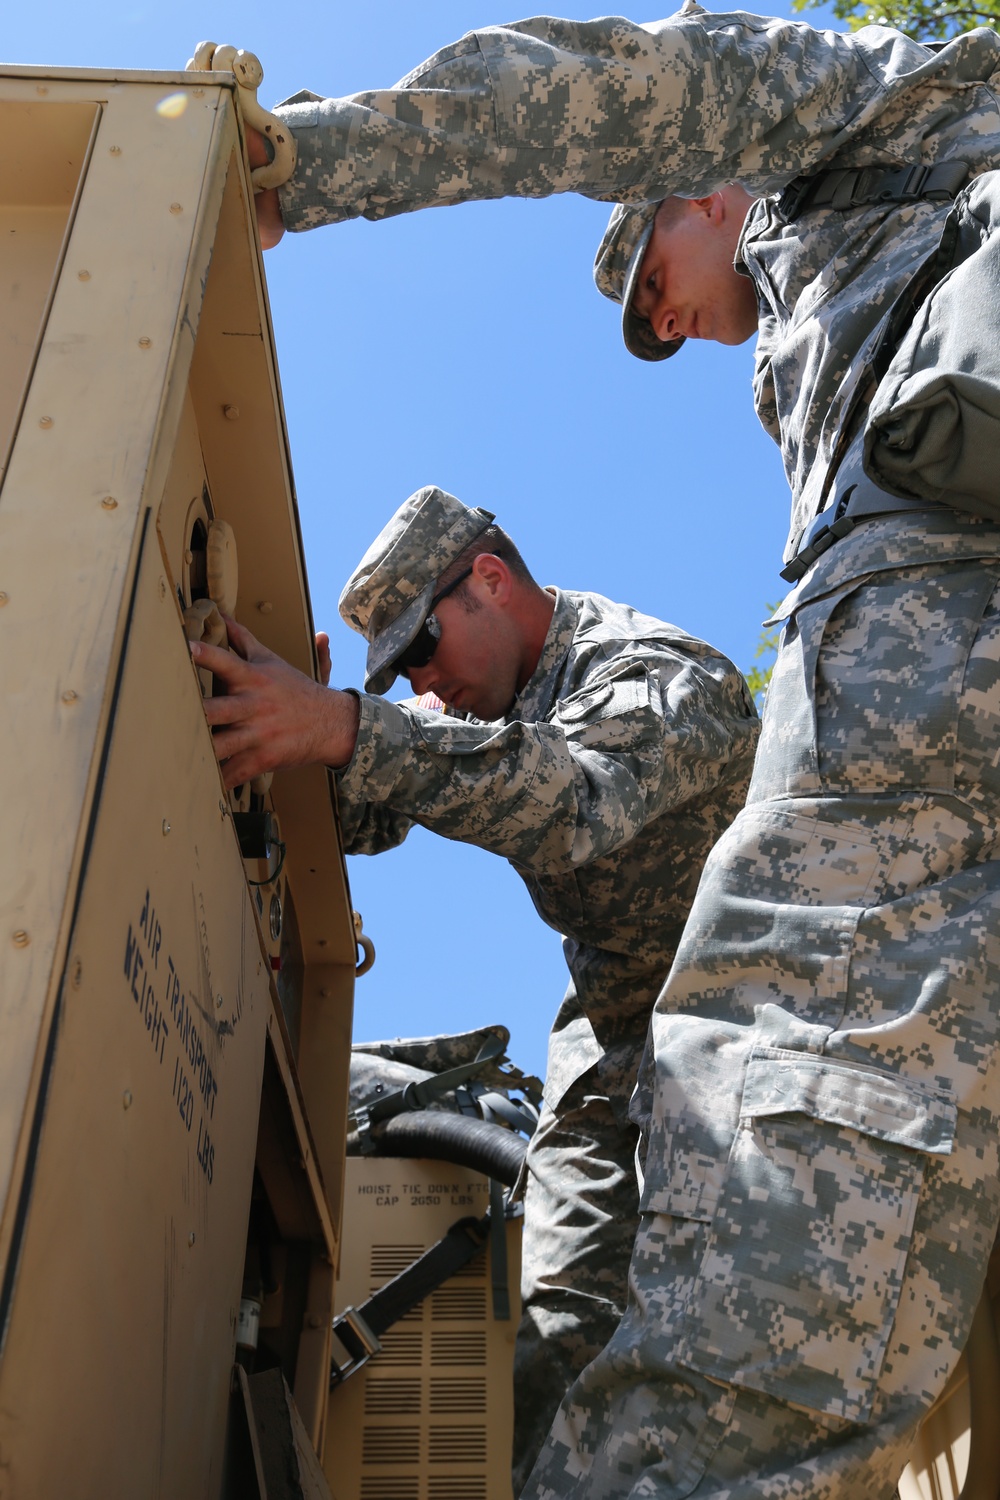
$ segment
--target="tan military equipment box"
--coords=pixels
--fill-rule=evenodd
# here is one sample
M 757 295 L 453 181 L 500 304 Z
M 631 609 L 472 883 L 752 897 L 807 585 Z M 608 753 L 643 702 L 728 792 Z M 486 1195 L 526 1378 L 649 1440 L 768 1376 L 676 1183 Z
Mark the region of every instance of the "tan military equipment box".
M 213 601 L 304 672 L 315 671 L 313 632 L 269 316 L 232 75 L 12 70 L 0 76 L 0 682 L 5 829 L 0 876 L 0 1498 L 109 1497 L 395 1496 L 410 1490 L 365 1487 L 361 1453 L 367 1428 L 352 1415 L 347 1385 L 328 1402 L 335 1271 L 341 1254 L 347 1095 L 356 941 L 330 774 L 316 767 L 225 793 L 213 749 L 186 635 L 218 631 Z M 349 1229 L 351 1276 L 371 1276 L 368 1223 Z M 510 1326 L 504 1324 L 489 1379 L 509 1385 Z M 422 1217 L 405 1228 L 413 1245 L 442 1230 Z M 494 1432 L 488 1450 L 501 1475 L 509 1460 Z M 495 1482 L 463 1497 L 503 1493 Z

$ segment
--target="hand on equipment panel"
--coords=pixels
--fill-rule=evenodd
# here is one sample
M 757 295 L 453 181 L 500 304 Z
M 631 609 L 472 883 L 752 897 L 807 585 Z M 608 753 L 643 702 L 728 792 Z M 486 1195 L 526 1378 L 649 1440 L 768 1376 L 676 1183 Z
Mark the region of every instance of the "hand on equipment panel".
M 285 232 L 281 213 L 277 187 L 260 189 L 255 193 L 254 202 L 262 249 L 273 248 L 280 240 Z M 271 160 L 264 135 L 246 123 L 246 138 L 249 161 L 252 169 L 267 166 Z
M 332 660 L 330 650 L 329 637 L 326 632 L 317 632 L 315 639 L 318 663 L 319 679 L 323 686 L 328 686 L 332 668 Z
M 189 644 L 196 665 L 212 672 L 226 687 L 226 696 L 206 698 L 204 707 L 227 788 L 243 784 L 263 772 L 317 763 L 335 766 L 346 764 L 353 754 L 359 718 L 358 702 L 354 695 L 322 686 L 305 676 L 261 644 L 248 630 L 226 617 L 226 625 L 232 651 L 195 642 Z

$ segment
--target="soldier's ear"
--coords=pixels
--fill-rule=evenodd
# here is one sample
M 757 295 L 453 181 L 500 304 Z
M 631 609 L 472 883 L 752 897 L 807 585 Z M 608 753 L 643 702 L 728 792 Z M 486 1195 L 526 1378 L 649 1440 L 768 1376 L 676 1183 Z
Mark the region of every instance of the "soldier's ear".
M 504 560 L 492 553 L 482 553 L 475 559 L 473 570 L 477 578 L 496 602 L 505 603 L 510 597 L 513 581 L 511 572 Z

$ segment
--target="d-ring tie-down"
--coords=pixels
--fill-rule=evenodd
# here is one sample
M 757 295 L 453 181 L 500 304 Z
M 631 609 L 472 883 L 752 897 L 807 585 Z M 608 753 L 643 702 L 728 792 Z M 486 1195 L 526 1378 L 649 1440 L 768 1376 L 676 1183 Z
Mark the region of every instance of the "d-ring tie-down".
M 292 176 L 296 162 L 296 149 L 293 135 L 278 117 L 263 108 L 257 100 L 256 91 L 264 77 L 264 68 L 254 53 L 205 40 L 197 45 L 193 58 L 187 62 L 186 71 L 232 71 L 238 85 L 237 96 L 243 120 L 270 141 L 274 154 L 270 163 L 251 169 L 251 180 L 255 193 L 280 186 Z

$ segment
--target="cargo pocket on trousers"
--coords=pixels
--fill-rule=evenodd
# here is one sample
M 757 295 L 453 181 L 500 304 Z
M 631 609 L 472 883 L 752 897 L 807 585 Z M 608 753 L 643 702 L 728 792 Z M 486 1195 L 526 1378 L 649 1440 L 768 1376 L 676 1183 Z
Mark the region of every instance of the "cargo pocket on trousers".
M 848 1066 L 823 1056 L 761 1047 L 750 1056 L 739 1121 L 705 1255 L 681 1329 L 678 1361 L 705 1374 L 846 1420 L 863 1420 L 870 1410 L 897 1307 L 927 1156 L 951 1152 L 957 1109 L 951 1098 L 907 1080 Z

